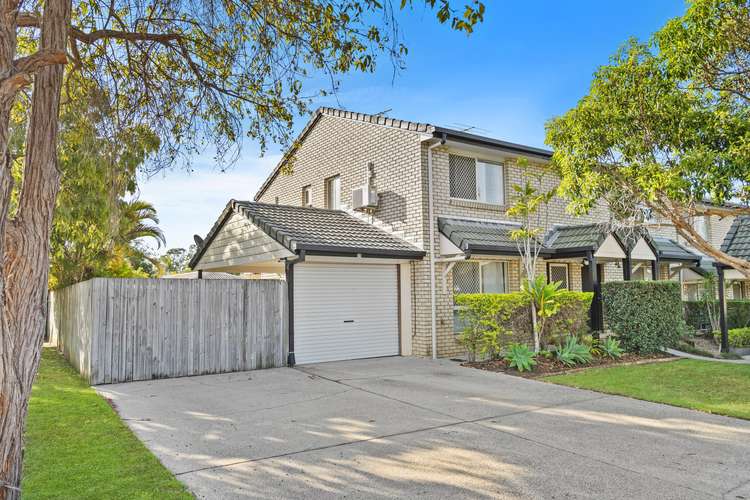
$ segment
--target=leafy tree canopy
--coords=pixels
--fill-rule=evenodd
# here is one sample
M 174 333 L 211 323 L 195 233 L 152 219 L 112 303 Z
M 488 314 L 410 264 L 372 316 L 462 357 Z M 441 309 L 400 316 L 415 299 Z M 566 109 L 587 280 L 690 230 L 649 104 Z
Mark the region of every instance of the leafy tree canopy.
M 397 20 L 398 11 L 417 8 L 418 0 L 401 0 L 396 8 L 390 1 L 366 0 L 325 1 L 321 0 L 220 1 L 122 0 L 73 0 L 68 72 L 107 91 L 112 126 L 148 124 L 161 140 L 157 168 L 210 145 L 216 148 L 217 160 L 234 160 L 243 134 L 266 147 L 268 141 L 288 143 L 295 114 L 307 112 L 311 97 L 337 91 L 339 75 L 352 71 L 373 72 L 379 56 L 387 56 L 396 71 L 403 68 L 406 52 Z M 471 0 L 459 11 L 447 0 L 424 0 L 423 8 L 433 10 L 439 23 L 449 23 L 454 30 L 471 33 L 475 25 L 483 20 L 485 6 L 477 0 Z M 40 27 L 41 19 L 36 8 L 19 14 L 19 26 Z M 325 83 L 321 89 L 306 89 L 306 83 L 313 84 L 311 77 L 323 75 Z
M 692 227 L 691 218 L 698 214 L 731 215 L 750 212 L 747 206 L 750 196 L 750 6 L 746 0 L 693 0 L 683 17 L 672 20 L 647 43 L 630 40 L 595 75 L 589 93 L 571 111 L 548 122 L 546 142 L 555 149 L 553 163 L 561 177 L 561 192 L 571 200 L 570 209 L 575 213 L 585 213 L 602 199 L 607 201 L 621 223 L 632 224 L 643 222 L 642 206 L 649 207 L 674 224 L 678 230 L 693 246 L 727 264 L 750 273 L 750 263 L 730 257 L 713 248 Z

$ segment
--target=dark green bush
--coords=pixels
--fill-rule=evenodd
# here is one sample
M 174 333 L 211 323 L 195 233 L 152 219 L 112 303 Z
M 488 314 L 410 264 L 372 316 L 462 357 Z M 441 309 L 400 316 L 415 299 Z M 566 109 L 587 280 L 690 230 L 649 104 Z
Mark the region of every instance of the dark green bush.
M 728 330 L 728 337 L 730 347 L 743 348 L 750 347 L 750 327 L 746 327 L 744 328 L 736 328 Z M 721 342 L 721 332 L 714 332 L 714 338 L 717 342 Z
M 618 281 L 601 284 L 604 314 L 609 327 L 618 337 L 627 351 L 650 353 L 658 351 L 662 348 L 675 346 L 680 337 L 688 329 L 683 318 L 680 283 L 671 281 Z
M 499 351 L 513 343 L 533 345 L 530 301 L 520 292 L 504 294 L 459 294 L 454 297 L 455 305 L 460 307 L 460 318 L 463 328 L 458 338 L 459 343 L 469 352 L 470 357 L 499 355 Z M 593 294 L 586 292 L 578 292 L 564 291 L 560 296 L 561 307 L 556 315 L 548 319 L 542 338 L 542 344 L 549 342 L 550 337 L 566 335 L 582 335 L 587 332 L 589 309 Z
M 750 300 L 742 299 L 727 300 L 727 324 L 728 328 L 741 328 L 750 326 Z M 687 324 L 697 330 L 711 327 L 705 304 L 701 301 L 683 301 L 685 320 Z

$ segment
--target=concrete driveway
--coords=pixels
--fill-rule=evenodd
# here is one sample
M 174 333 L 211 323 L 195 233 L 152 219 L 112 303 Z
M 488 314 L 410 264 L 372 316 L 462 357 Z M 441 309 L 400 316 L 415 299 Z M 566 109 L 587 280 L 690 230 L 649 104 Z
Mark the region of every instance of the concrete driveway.
M 200 498 L 460 497 L 589 498 L 750 498 L 750 422 L 465 368 L 451 362 L 409 358 L 382 358 L 229 374 L 103 386 L 97 390 L 114 401 L 124 420 L 170 470 Z

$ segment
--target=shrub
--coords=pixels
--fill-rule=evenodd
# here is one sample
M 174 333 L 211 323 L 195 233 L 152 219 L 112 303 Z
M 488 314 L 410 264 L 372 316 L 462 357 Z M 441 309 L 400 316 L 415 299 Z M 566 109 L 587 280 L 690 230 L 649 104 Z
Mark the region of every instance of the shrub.
M 508 348 L 508 350 L 504 359 L 508 362 L 508 367 L 516 368 L 519 372 L 530 371 L 537 364 L 535 358 L 533 351 L 525 344 L 513 343 Z
M 730 329 L 737 328 L 741 328 L 750 326 L 750 300 L 744 299 L 727 300 L 727 324 Z M 704 302 L 700 301 L 683 301 L 685 320 L 687 324 L 697 330 L 702 329 L 710 328 L 710 323 Z
M 504 294 L 459 294 L 454 297 L 455 304 L 460 307 L 460 319 L 464 326 L 458 338 L 458 343 L 465 348 L 472 360 L 488 353 L 493 349 L 495 354 L 504 347 L 512 343 L 532 344 L 532 333 L 531 312 L 529 299 L 519 292 Z M 589 309 L 593 294 L 589 292 L 576 292 L 564 291 L 559 294 L 560 307 L 557 313 L 546 321 L 543 342 L 548 343 L 547 339 L 571 334 L 582 335 L 588 331 Z
M 586 292 L 564 291 L 559 295 L 558 300 L 560 307 L 556 315 L 550 318 L 545 325 L 545 332 L 543 332 L 543 340 L 547 343 L 555 343 L 559 341 L 567 335 L 574 335 L 580 337 L 589 333 L 589 313 L 593 296 L 593 292 Z
M 573 366 L 579 364 L 588 364 L 592 359 L 591 348 L 585 344 L 579 341 L 577 337 L 573 336 L 569 336 L 562 345 L 557 348 L 556 353 L 556 359 L 567 366 Z
M 654 353 L 665 347 L 670 347 L 675 345 L 683 333 L 687 332 L 687 326 L 684 321 L 680 287 L 680 283 L 671 281 L 621 281 L 605 283 L 601 285 L 604 312 L 608 325 L 618 337 L 626 350 L 644 353 Z
M 743 328 L 728 329 L 728 339 L 730 347 L 743 348 L 750 347 L 750 327 Z M 721 332 L 714 332 L 714 337 L 717 342 L 721 342 Z
M 597 348 L 602 355 L 615 359 L 621 358 L 624 352 L 620 344 L 619 340 L 611 336 L 598 343 Z
M 462 308 L 460 312 L 461 319 L 465 325 L 458 338 L 459 344 L 466 349 L 472 361 L 478 358 L 480 354 L 487 354 L 491 349 L 496 353 L 503 346 L 513 342 L 528 342 L 531 329 L 530 311 L 528 300 L 518 293 L 509 294 L 457 294 L 454 299 L 456 305 Z

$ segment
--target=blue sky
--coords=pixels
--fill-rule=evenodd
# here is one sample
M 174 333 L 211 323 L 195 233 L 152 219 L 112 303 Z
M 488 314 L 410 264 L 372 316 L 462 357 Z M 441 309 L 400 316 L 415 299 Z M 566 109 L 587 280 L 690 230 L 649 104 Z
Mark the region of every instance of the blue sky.
M 685 8 L 683 0 L 638 0 L 515 2 L 484 0 L 487 7 L 485 22 L 469 37 L 438 24 L 431 12 L 418 7 L 412 12 L 401 16 L 401 25 L 409 52 L 406 69 L 393 80 L 391 63 L 383 59 L 376 74 L 346 76 L 338 95 L 315 101 L 311 109 L 323 105 L 376 114 L 390 108 L 389 116 L 457 128 L 465 124 L 477 127 L 476 133 L 533 146 L 544 146 L 544 124 L 548 119 L 569 109 L 587 92 L 593 73 L 631 36 L 646 39 L 669 19 L 681 14 Z M 280 147 L 272 145 L 264 157 L 259 157 L 258 145 L 248 140 L 242 146 L 242 158 L 229 171 L 223 173 L 214 168 L 209 154 L 194 158 L 192 174 L 178 168 L 140 182 L 140 198 L 153 202 L 157 209 L 167 238 L 167 247 L 188 247 L 195 233 L 205 236 L 229 198 L 250 199 L 280 157 Z M 298 117 L 295 122 L 295 133 L 303 127 L 309 117 Z

